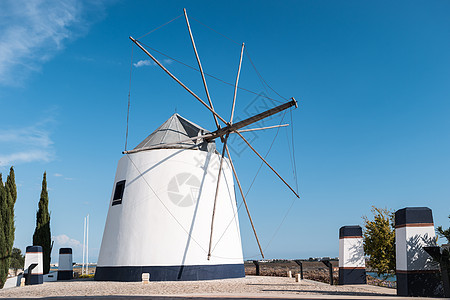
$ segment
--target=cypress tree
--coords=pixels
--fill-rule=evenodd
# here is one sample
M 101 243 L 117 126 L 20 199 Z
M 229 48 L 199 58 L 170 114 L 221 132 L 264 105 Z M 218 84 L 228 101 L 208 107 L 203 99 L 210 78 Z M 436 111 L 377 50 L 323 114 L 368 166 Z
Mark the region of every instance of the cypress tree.
M 50 220 L 50 215 L 48 209 L 48 205 L 49 201 L 48 197 L 46 175 L 45 171 L 43 175 L 42 187 L 38 209 L 36 216 L 36 228 L 33 237 L 33 245 L 38 246 L 36 245 L 42 246 L 43 250 L 43 270 L 44 274 L 48 274 L 50 269 L 51 249 L 51 243 Z
M 5 230 L 7 222 L 6 217 L 8 208 L 7 203 L 6 191 L 4 187 L 2 178 L 2 174 L 0 172 L 0 288 L 2 288 L 6 280 L 8 272 L 9 262 L 7 251 L 7 245 L 5 233 Z
M 7 206 L 7 223 L 5 226 L 5 235 L 7 251 L 7 254 L 10 259 L 14 243 L 15 236 L 14 213 L 14 208 L 17 197 L 17 193 L 15 181 L 15 176 L 13 167 L 11 167 L 10 172 L 7 178 L 4 188 L 6 192 Z

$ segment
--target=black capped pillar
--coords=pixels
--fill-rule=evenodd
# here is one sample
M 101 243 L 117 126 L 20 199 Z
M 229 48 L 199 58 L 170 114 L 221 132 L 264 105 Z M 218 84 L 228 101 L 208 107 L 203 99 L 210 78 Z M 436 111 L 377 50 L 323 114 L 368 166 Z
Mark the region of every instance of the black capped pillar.
M 440 278 L 439 265 L 433 261 L 431 257 L 424 251 L 423 246 L 436 246 L 435 231 L 431 209 L 424 207 L 407 207 L 396 211 L 395 216 L 396 259 L 397 293 L 398 296 L 435 297 L 443 296 L 443 290 L 442 283 Z
M 57 280 L 68 280 L 73 279 L 73 265 L 72 252 L 72 248 L 60 248 L 59 251 L 59 262 L 58 267 Z
M 362 228 L 356 224 L 355 226 L 344 226 L 340 228 L 339 233 L 339 285 L 352 284 L 366 284 L 366 276 L 364 252 L 363 245 Z
M 26 285 L 34 285 L 43 283 L 43 261 L 42 246 L 27 246 L 26 249 L 24 268 L 24 272 L 25 282 Z

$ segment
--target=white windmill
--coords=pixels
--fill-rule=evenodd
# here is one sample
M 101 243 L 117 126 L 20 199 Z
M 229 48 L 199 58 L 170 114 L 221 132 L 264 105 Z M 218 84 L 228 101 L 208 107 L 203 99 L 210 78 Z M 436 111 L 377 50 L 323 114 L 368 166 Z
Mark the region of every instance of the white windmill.
M 214 109 L 194 40 L 186 11 L 184 9 L 184 14 L 209 105 L 166 69 L 137 39 L 129 38 L 163 70 L 212 113 L 217 129 L 211 132 L 204 129 L 177 114 L 173 115 L 157 129 L 132 150 L 122 152 L 126 155 L 119 160 L 116 174 L 95 275 L 95 280 L 140 281 L 143 273 L 150 273 L 150 280 L 197 280 L 244 277 L 244 270 L 241 240 L 237 214 L 233 174 L 244 202 L 262 257 L 264 257 L 227 144 L 230 134 L 237 134 L 264 163 L 299 197 L 297 193 L 269 164 L 250 144 L 241 133 L 246 131 L 245 127 L 294 106 L 298 107 L 295 99 L 244 120 L 234 123 L 233 119 L 244 47 L 242 43 L 239 66 L 234 88 L 231 115 L 228 121 L 219 115 Z M 221 152 L 216 151 L 215 141 L 218 137 L 223 141 L 223 147 Z M 277 127 L 271 126 L 252 130 L 258 130 Z

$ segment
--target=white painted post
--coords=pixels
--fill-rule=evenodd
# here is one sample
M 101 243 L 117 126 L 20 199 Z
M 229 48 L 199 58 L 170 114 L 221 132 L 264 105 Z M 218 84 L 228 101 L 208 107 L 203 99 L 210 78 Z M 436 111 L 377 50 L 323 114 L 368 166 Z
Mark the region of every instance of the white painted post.
M 148 284 L 149 282 L 150 274 L 148 273 L 142 273 L 142 281 L 144 284 Z
M 59 251 L 59 259 L 57 276 L 57 280 L 69 280 L 73 279 L 73 263 L 72 252 L 72 248 L 60 248 Z
M 24 266 L 24 276 L 28 276 L 26 283 L 28 285 L 43 284 L 43 251 L 41 246 L 27 246 L 26 249 L 25 259 Z M 35 265 L 35 266 L 30 272 L 30 266 Z
M 363 245 L 362 228 L 357 225 L 352 226 L 344 226 L 340 228 L 339 233 L 339 285 L 352 284 L 366 284 L 366 276 L 364 252 Z
M 397 289 L 397 296 L 420 297 L 437 297 L 444 296 L 442 282 L 440 278 L 439 266 L 433 262 L 432 258 L 424 251 L 423 246 L 436 246 L 435 231 L 431 209 L 426 207 L 406 207 L 395 212 L 396 263 Z

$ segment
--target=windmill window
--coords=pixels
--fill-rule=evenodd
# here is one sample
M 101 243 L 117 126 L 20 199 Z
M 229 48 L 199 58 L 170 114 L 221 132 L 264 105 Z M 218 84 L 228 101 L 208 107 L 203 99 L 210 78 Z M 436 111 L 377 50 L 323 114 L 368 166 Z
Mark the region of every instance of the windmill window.
M 122 203 L 122 201 L 125 185 L 126 180 L 123 180 L 118 182 L 117 181 L 113 197 L 112 206 L 117 205 Z

